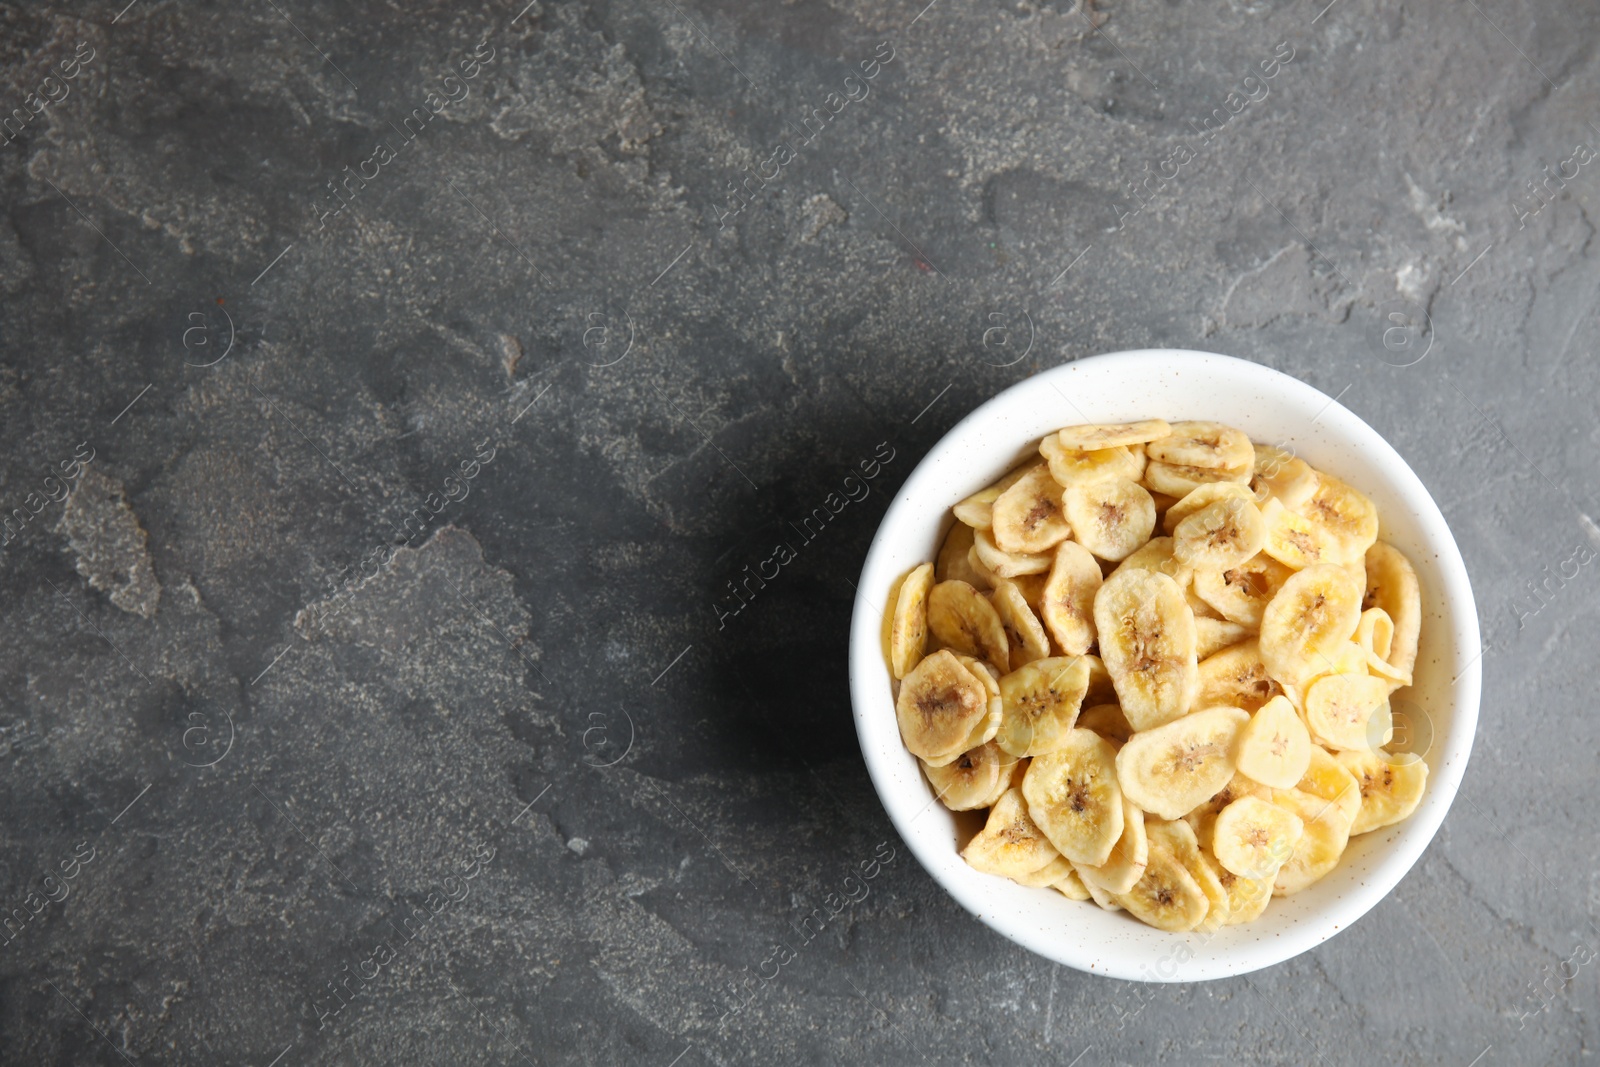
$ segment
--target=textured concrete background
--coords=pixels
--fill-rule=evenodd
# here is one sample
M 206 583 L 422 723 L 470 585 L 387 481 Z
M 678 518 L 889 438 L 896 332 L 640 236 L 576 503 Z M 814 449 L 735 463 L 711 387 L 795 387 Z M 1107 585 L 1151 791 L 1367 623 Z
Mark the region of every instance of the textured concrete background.
M 0 653 L 0 1061 L 9 1064 L 642 1064 L 936 1063 L 1573 1064 L 1600 1046 L 1595 663 L 1600 450 L 1593 206 L 1600 186 L 1600 10 L 1585 0 L 1100 1 L 658 0 L 563 2 L 0 3 L 0 503 L 7 518 Z M 958 911 L 898 844 L 867 782 L 848 715 L 844 648 L 853 577 L 891 492 L 946 427 L 1011 381 L 1093 352 L 1157 345 L 1209 348 L 1269 363 L 1338 396 L 1395 444 L 1434 492 L 1467 556 L 1489 640 L 1480 738 L 1453 814 L 1419 865 L 1382 906 L 1317 951 L 1251 977 L 1186 987 L 1133 986 L 1044 964 Z M 877 452 L 878 478 L 737 615 L 726 584 Z M 774 949 L 817 907 L 830 921 L 768 980 Z

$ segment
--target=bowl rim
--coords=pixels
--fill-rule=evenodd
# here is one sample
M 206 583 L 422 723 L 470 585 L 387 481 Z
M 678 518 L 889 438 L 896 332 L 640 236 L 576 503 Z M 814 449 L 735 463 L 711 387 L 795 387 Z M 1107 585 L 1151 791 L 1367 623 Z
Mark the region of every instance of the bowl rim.
M 1246 973 L 1296 957 L 1345 929 L 1391 893 L 1432 842 L 1459 789 L 1476 733 L 1481 687 L 1481 639 L 1469 575 L 1448 523 L 1418 476 L 1388 441 L 1336 399 L 1295 377 L 1256 362 L 1222 354 L 1184 349 L 1135 349 L 1065 362 L 1016 382 L 973 409 L 929 448 L 896 492 L 865 554 L 852 610 L 848 668 L 853 716 L 868 775 L 895 829 L 934 881 L 984 924 L 1031 951 L 1084 972 L 1148 982 L 1211 980 Z M 1153 971 L 1147 962 L 1110 954 L 1088 958 L 1047 939 L 1031 938 L 1027 923 L 993 905 L 1010 884 L 994 878 L 989 892 L 957 884 L 940 872 L 955 853 L 946 835 L 936 841 L 914 828 L 904 787 L 896 782 L 891 760 L 905 761 L 906 752 L 887 753 L 870 743 L 868 715 L 893 714 L 881 644 L 882 613 L 874 603 L 873 575 L 901 526 L 918 518 L 920 499 L 937 484 L 939 460 L 961 446 L 963 439 L 1007 409 L 1017 395 L 1062 383 L 1086 370 L 1146 375 L 1219 369 L 1247 377 L 1279 398 L 1294 396 L 1303 406 L 1314 399 L 1322 406 L 1315 422 L 1326 417 L 1352 445 L 1403 491 L 1442 581 L 1437 602 L 1443 603 L 1447 646 L 1458 662 L 1469 648 L 1476 652 L 1451 682 L 1451 728 L 1430 767 L 1428 794 L 1382 856 L 1369 877 L 1316 915 L 1282 933 L 1221 956 L 1190 955 L 1171 975 Z M 1169 935 L 1175 947 L 1193 941 L 1192 935 Z M 919 773 L 924 797 L 932 795 Z

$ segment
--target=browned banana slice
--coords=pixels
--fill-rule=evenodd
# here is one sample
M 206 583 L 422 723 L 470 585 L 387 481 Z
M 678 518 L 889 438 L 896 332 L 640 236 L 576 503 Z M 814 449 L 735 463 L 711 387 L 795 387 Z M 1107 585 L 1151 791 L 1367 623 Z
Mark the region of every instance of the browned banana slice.
M 1233 482 L 1247 484 L 1254 469 L 1249 465 L 1227 468 L 1210 468 L 1162 463 L 1151 457 L 1146 466 L 1143 484 L 1153 491 L 1174 497 L 1181 498 L 1203 485 L 1214 482 Z
M 1281 682 L 1302 686 L 1324 670 L 1338 652 L 1349 643 L 1359 621 L 1361 593 L 1344 570 L 1334 565 L 1318 564 L 1292 575 L 1264 610 L 1259 641 L 1261 656 L 1271 675 Z
M 997 547 L 1012 554 L 1030 554 L 1046 552 L 1071 535 L 1072 530 L 1063 512 L 1063 490 L 1045 466 L 1032 470 L 1003 492 L 993 503 L 991 535 Z
M 1048 462 L 1051 477 L 1061 486 L 1117 479 L 1135 481 L 1142 476 L 1144 465 L 1142 452 L 1138 454 L 1123 446 L 1092 450 L 1069 448 L 1060 444 L 1058 437 L 1050 436 L 1041 441 L 1040 452 Z
M 948 650 L 940 650 L 924 658 L 902 681 L 896 708 L 902 738 L 911 753 L 935 766 L 949 763 L 969 748 L 966 741 L 975 729 L 981 726 L 990 714 L 989 693 L 984 683 L 976 677 Z
M 1196 594 L 1228 620 L 1258 630 L 1266 606 L 1293 572 L 1289 567 L 1263 552 L 1231 567 L 1200 568 L 1195 571 L 1192 582 Z
M 1008 668 L 1015 669 L 1031 661 L 1047 657 L 1050 651 L 1048 636 L 1015 580 L 1001 579 L 992 596 L 992 603 L 1007 635 L 1010 659 Z
M 1275 446 L 1256 444 L 1254 472 L 1252 486 L 1258 505 L 1264 504 L 1268 498 L 1276 498 L 1285 506 L 1292 509 L 1298 507 L 1310 499 L 1317 486 L 1317 474 L 1311 467 L 1292 453 Z
M 1062 749 L 1032 759 L 1022 787 L 1030 815 L 1059 853 L 1079 864 L 1097 866 L 1106 862 L 1123 831 L 1124 809 L 1116 772 L 1116 754 L 1110 742 L 1089 730 L 1073 729 Z
M 1097 866 L 1077 865 L 1076 870 L 1082 881 L 1091 882 L 1109 893 L 1121 893 L 1129 891 L 1142 875 L 1148 860 L 1148 840 L 1146 835 L 1143 812 L 1124 797 L 1124 818 L 1123 831 L 1105 864 Z
M 992 806 L 1009 785 L 1016 760 L 992 742 L 964 752 L 950 763 L 937 767 L 922 762 L 923 771 L 943 804 L 951 810 L 973 810 Z
M 1165 437 L 1170 433 L 1170 425 L 1163 420 L 1152 419 L 1120 424 L 1091 424 L 1066 427 L 1057 432 L 1056 439 L 1065 447 L 1086 450 L 1095 450 L 1146 443 Z
M 1027 875 L 1037 871 L 1059 858 L 1058 853 L 1031 818 L 1021 790 L 1011 789 L 1003 793 L 991 809 L 984 829 L 969 842 L 961 854 L 967 863 L 979 872 L 1010 878 Z
M 1387 659 L 1396 672 L 1405 677 L 1410 678 L 1415 666 L 1421 617 L 1420 588 L 1416 573 L 1404 555 L 1386 543 L 1376 542 L 1366 553 L 1364 561 L 1367 579 L 1363 608 L 1382 608 L 1392 620 L 1394 631 Z
M 991 589 L 994 585 L 969 560 L 974 544 L 974 530 L 960 521 L 953 524 L 942 545 L 935 563 L 934 577 L 936 581 L 958 580 L 966 582 L 979 590 Z
M 1049 570 L 1054 557 L 1051 553 L 1029 554 L 1020 554 L 1005 552 L 996 545 L 988 529 L 977 529 L 974 533 L 974 552 L 982 566 L 999 577 L 1013 578 L 1021 575 L 1042 574 Z
M 1304 517 L 1288 509 L 1278 499 L 1270 498 L 1260 508 L 1266 533 L 1261 551 L 1292 569 L 1299 570 L 1319 564 L 1340 562 L 1338 550 L 1325 531 Z
M 1198 664 L 1199 688 L 1195 701 L 1197 708 L 1228 704 L 1253 713 L 1273 697 L 1282 693 L 1282 688 L 1269 674 L 1261 658 L 1258 641 L 1252 639 L 1244 641 L 1209 656 Z
M 1425 789 L 1429 766 L 1422 760 L 1409 754 L 1396 756 L 1380 752 L 1345 751 L 1335 754 L 1335 758 L 1356 779 L 1361 795 L 1361 804 L 1350 831 L 1352 837 L 1394 824 L 1409 816 L 1418 805 Z
M 1253 474 L 1255 459 L 1253 444 L 1243 432 L 1216 422 L 1198 421 L 1171 422 L 1169 435 L 1146 444 L 1146 452 L 1149 460 L 1171 465 L 1217 469 L 1249 466 Z
M 1234 747 L 1242 727 L 1250 720 L 1248 714 L 1237 708 L 1219 707 L 1195 712 L 1159 727 L 1135 733 L 1117 755 L 1117 779 L 1125 794 L 1142 809 L 1164 819 L 1179 819 L 1222 789 L 1235 774 Z
M 928 628 L 927 611 L 927 597 L 933 585 L 933 565 L 924 563 L 911 571 L 900 585 L 895 607 L 891 635 L 891 662 L 893 677 L 901 680 L 921 659 L 924 653 Z
M 1145 489 L 1132 481 L 1110 480 L 1085 484 L 1076 484 L 1065 490 L 1065 512 L 1075 539 L 1097 557 L 1112 561 L 1123 560 L 1149 539 L 1155 523 L 1155 510 L 1153 500 Z
M 1067 541 L 1057 546 L 1052 566 L 1043 591 L 1041 614 L 1044 624 L 1062 652 L 1068 655 L 1080 655 L 1087 652 L 1096 640 L 1093 613 L 1095 596 L 1103 583 L 1099 566 L 1087 549 L 1075 542 Z
M 965 582 L 953 580 L 934 584 L 927 596 L 927 624 L 934 638 L 943 645 L 964 654 L 975 656 L 988 662 L 1009 665 L 1009 643 L 1002 623 L 991 602 Z
M 1002 721 L 995 740 L 1007 752 L 1016 757 L 1036 756 L 1054 751 L 1065 745 L 1079 712 L 1088 683 L 1088 664 L 1080 657 L 1053 657 L 1035 660 L 1003 676 L 999 682 L 1003 710 Z
M 1119 571 L 1104 582 L 1096 596 L 1094 614 L 1101 656 L 1113 680 L 1123 713 L 1136 730 L 1145 730 L 1176 719 L 1188 711 L 1198 689 L 1195 622 L 1177 582 L 1147 570 Z

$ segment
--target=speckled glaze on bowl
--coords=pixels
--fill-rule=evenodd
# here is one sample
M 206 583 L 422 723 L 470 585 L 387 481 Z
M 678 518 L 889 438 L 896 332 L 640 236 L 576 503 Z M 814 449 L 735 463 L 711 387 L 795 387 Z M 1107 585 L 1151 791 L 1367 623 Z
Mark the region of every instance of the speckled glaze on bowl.
M 858 735 L 870 777 L 892 822 L 920 863 L 960 904 L 996 931 L 1046 958 L 1080 970 L 1129 980 L 1189 982 L 1245 973 L 1289 959 L 1344 930 L 1388 893 L 1418 859 L 1442 823 L 1461 781 L 1477 723 L 1481 678 L 1477 616 L 1465 566 L 1443 516 L 1422 483 L 1395 450 L 1358 417 L 1310 385 L 1259 364 L 1220 355 L 1180 350 L 1143 350 L 1097 356 L 1054 368 L 1016 384 L 973 411 L 932 448 L 899 491 L 870 546 L 855 599 L 850 642 L 851 692 Z M 932 559 L 951 523 L 950 505 L 989 483 L 1027 456 L 1045 433 L 1069 424 L 1151 418 L 1216 420 L 1243 429 L 1256 441 L 1279 444 L 1368 494 L 1380 512 L 1381 537 L 1403 551 L 1418 571 L 1423 603 L 1421 639 L 1413 687 L 1395 698 L 1430 769 L 1427 793 L 1409 820 L 1353 839 L 1335 871 L 1293 897 L 1274 899 L 1260 919 L 1207 934 L 1169 934 L 1046 889 L 1028 888 L 971 870 L 957 854 L 957 817 L 940 805 L 899 735 L 880 637 L 881 611 L 892 582 L 915 564 Z

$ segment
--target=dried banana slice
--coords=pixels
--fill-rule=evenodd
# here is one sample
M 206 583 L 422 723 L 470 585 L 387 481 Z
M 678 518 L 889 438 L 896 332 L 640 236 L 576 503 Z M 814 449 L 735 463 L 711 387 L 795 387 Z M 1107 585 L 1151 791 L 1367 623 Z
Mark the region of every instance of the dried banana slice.
M 1091 882 L 1099 888 L 1113 894 L 1127 892 L 1141 877 L 1148 861 L 1148 843 L 1143 812 L 1124 796 L 1124 813 L 1123 832 L 1105 863 L 1097 866 L 1077 865 L 1076 872 L 1086 884 Z
M 1261 657 L 1259 641 L 1248 639 L 1202 659 L 1198 664 L 1199 685 L 1194 707 L 1229 705 L 1253 712 L 1284 691 L 1270 675 Z
M 974 536 L 974 552 L 980 564 L 998 577 L 1013 578 L 1021 575 L 1042 574 L 1049 570 L 1054 557 L 1051 553 L 1029 554 L 1009 553 L 1000 549 L 993 540 L 990 529 L 975 529 Z
M 1205 892 L 1181 860 L 1163 845 L 1153 845 L 1150 849 L 1147 865 L 1139 881 L 1126 893 L 1115 896 L 1115 901 L 1148 925 L 1170 932 L 1186 932 L 1200 925 L 1210 908 L 1210 902 Z
M 1038 871 L 1027 875 L 1013 876 L 1012 880 L 1021 885 L 1031 887 L 1040 887 L 1049 886 L 1061 880 L 1068 875 L 1076 873 L 1073 865 L 1063 857 L 1058 857 Z
M 1091 895 L 1075 868 L 1064 877 L 1050 885 L 1072 901 L 1086 901 L 1091 900 Z
M 1090 654 L 1082 657 L 1089 665 L 1089 686 L 1085 698 L 1085 704 L 1115 703 L 1117 699 L 1113 681 L 1102 660 L 1096 655 Z
M 1257 503 L 1249 488 L 1243 484 L 1235 482 L 1214 482 L 1201 485 L 1167 508 L 1162 519 L 1162 529 L 1169 535 L 1173 534 L 1179 522 L 1191 515 L 1213 504 L 1229 500 L 1237 500 L 1253 504 Z
M 1122 478 L 1085 484 L 1074 484 L 1065 490 L 1065 512 L 1075 539 L 1097 557 L 1111 561 L 1122 561 L 1148 540 L 1155 525 L 1155 507 L 1149 493 L 1137 483 Z
M 1003 703 L 999 694 L 998 674 L 993 667 L 973 657 L 957 654 L 956 659 L 984 686 L 988 699 L 988 714 L 975 725 L 963 744 L 963 751 L 974 749 L 990 742 L 995 738 L 1003 717 Z
M 1270 674 L 1279 681 L 1302 686 L 1323 669 L 1350 639 L 1359 621 L 1361 593 L 1344 570 L 1334 565 L 1318 564 L 1292 575 L 1264 610 L 1259 641 L 1261 656 Z
M 1386 543 L 1376 542 L 1367 551 L 1364 559 L 1367 581 L 1362 607 L 1367 608 L 1382 608 L 1392 620 L 1394 631 L 1387 659 L 1396 672 L 1407 678 L 1411 678 L 1415 665 L 1421 617 L 1420 588 L 1416 573 L 1404 555 Z
M 1308 519 L 1289 509 L 1279 500 L 1270 497 L 1260 508 L 1265 530 L 1265 538 L 1262 549 L 1265 554 L 1292 569 L 1298 570 L 1319 564 L 1339 562 L 1339 553 L 1326 532 Z
M 1183 587 L 1190 579 L 1190 571 L 1175 559 L 1173 538 L 1166 536 L 1152 538 L 1122 561 L 1117 570 L 1144 570 L 1162 574 L 1172 579 Z
M 1035 756 L 1055 751 L 1065 745 L 1074 726 L 1088 685 L 1089 666 L 1082 658 L 1054 657 L 1035 660 L 1004 676 L 998 681 L 1004 713 L 996 739 L 1001 748 L 1015 757 Z
M 1012 580 L 1000 579 L 992 596 L 992 605 L 1006 633 L 1009 651 L 1009 667 L 1014 670 L 1029 662 L 1047 657 L 1050 653 L 1049 640 L 1043 626 L 1035 615 L 1019 586 Z
M 1247 466 L 1253 471 L 1255 460 L 1254 448 L 1247 435 L 1241 431 L 1216 422 L 1200 421 L 1182 421 L 1170 423 L 1170 434 L 1145 445 L 1149 460 L 1171 465 L 1214 469 Z
M 1273 803 L 1300 818 L 1303 826 L 1303 833 L 1274 879 L 1273 895 L 1288 896 L 1305 888 L 1324 876 L 1336 866 L 1347 844 L 1352 819 L 1339 805 L 1296 789 L 1275 792 Z
M 1072 426 L 1059 430 L 1055 436 L 1063 447 L 1085 450 L 1097 450 L 1145 443 L 1163 438 L 1171 432 L 1169 424 L 1160 418 L 1119 424 L 1091 424 Z
M 936 581 L 961 580 L 980 590 L 992 588 L 994 583 L 970 562 L 974 541 L 974 530 L 960 521 L 953 524 L 940 549 L 935 564 L 934 575 Z
M 1222 619 L 1216 619 L 1197 615 L 1195 619 L 1196 631 L 1196 653 L 1197 659 L 1203 660 L 1227 648 L 1252 638 L 1254 634 L 1252 630 L 1237 623 Z
M 1237 771 L 1223 789 L 1185 815 L 1184 820 L 1194 831 L 1202 847 L 1210 848 L 1216 817 L 1230 804 L 1243 796 L 1255 796 L 1271 800 L 1272 789 Z
M 1124 446 L 1090 450 L 1071 448 L 1061 445 L 1057 436 L 1048 436 L 1041 442 L 1040 453 L 1047 461 L 1052 478 L 1061 486 L 1108 480 L 1121 480 L 1136 481 L 1142 476 L 1145 464 L 1142 450 L 1137 453 Z
M 1030 471 L 1006 490 L 993 502 L 991 536 L 1001 550 L 1015 554 L 1043 553 L 1069 537 L 1073 531 L 1063 512 L 1063 490 L 1053 477 L 1049 468 L 1042 466 Z
M 1418 806 L 1426 785 L 1429 765 L 1415 756 L 1390 756 L 1381 752 L 1346 751 L 1335 754 L 1335 758 L 1356 780 L 1361 796 L 1361 804 L 1349 833 L 1354 836 L 1392 825 L 1410 816 Z
M 1324 746 L 1344 750 L 1369 750 L 1382 743 L 1382 729 L 1375 738 L 1373 716 L 1386 702 L 1390 688 L 1384 679 L 1364 674 L 1331 674 L 1314 681 L 1306 691 L 1306 724 L 1315 739 Z
M 1238 624 L 1258 630 L 1266 607 L 1294 571 L 1264 552 L 1259 552 L 1249 559 L 1229 567 L 1208 567 L 1195 569 L 1191 583 L 1196 594 L 1225 618 Z
M 936 767 L 922 762 L 923 771 L 942 803 L 951 810 L 959 811 L 986 808 L 994 804 L 1009 785 L 1016 759 L 991 742 L 965 752 L 948 764 Z
M 894 678 L 901 679 L 921 660 L 924 654 L 928 629 L 928 595 L 933 585 L 933 565 L 924 563 L 912 570 L 900 585 L 894 611 L 891 635 L 891 667 Z
M 1259 880 L 1240 878 L 1224 868 L 1212 857 L 1208 856 L 1213 864 L 1221 884 L 1228 895 L 1230 909 L 1226 925 L 1235 925 L 1251 921 L 1261 916 L 1272 897 L 1273 878 Z
M 1389 661 L 1393 649 L 1395 628 L 1392 620 L 1384 609 L 1374 607 L 1363 610 L 1356 630 L 1355 641 L 1364 654 L 1367 672 L 1386 680 L 1390 690 L 1412 684 L 1412 678 L 1409 672 L 1402 672 Z
M 1113 680 L 1123 713 L 1136 730 L 1144 730 L 1172 721 L 1188 712 L 1198 688 L 1195 624 L 1180 587 L 1171 578 L 1149 571 L 1120 569 L 1104 582 L 1095 598 L 1094 614 L 1101 656 Z
M 1083 709 L 1080 713 L 1075 724 L 1078 728 L 1089 729 L 1120 745 L 1126 742 L 1134 732 L 1118 705 L 1114 703 L 1103 703 Z
M 1096 886 L 1083 881 L 1081 877 L 1081 865 L 1074 864 L 1075 871 L 1080 873 L 1080 884 L 1082 884 L 1092 900 L 1102 909 L 1111 912 L 1124 910 L 1116 900 L 1114 895 Z
M 1295 787 L 1296 791 L 1318 798 L 1338 808 L 1345 819 L 1351 822 L 1356 818 L 1360 805 L 1359 787 L 1354 778 L 1334 756 L 1318 746 L 1313 745 L 1311 751 L 1312 757 L 1306 773 Z M 1275 791 L 1273 797 L 1275 801 L 1281 791 Z
M 1111 743 L 1089 730 L 1073 729 L 1061 749 L 1032 759 L 1022 787 L 1030 814 L 1057 851 L 1080 865 L 1097 866 L 1106 862 L 1123 831 L 1124 811 L 1116 768 L 1116 753 Z
M 1034 470 L 1043 468 L 1044 464 L 1026 464 L 1010 472 L 995 483 L 960 501 L 951 509 L 958 520 L 975 529 L 988 529 L 992 523 L 992 506 L 1003 492 Z
M 1143 484 L 1153 491 L 1174 497 L 1181 498 L 1203 485 L 1215 482 L 1234 482 L 1245 484 L 1249 483 L 1253 468 L 1248 465 L 1224 468 L 1211 468 L 1163 463 L 1151 458 L 1146 465 Z
M 1010 878 L 1032 874 L 1061 857 L 1031 818 L 1020 789 L 1009 789 L 1001 795 L 989 812 L 984 829 L 974 836 L 962 852 L 962 856 L 970 866 L 983 873 Z
M 1135 733 L 1116 756 L 1117 778 L 1125 794 L 1146 811 L 1165 819 L 1179 819 L 1222 789 L 1235 773 L 1233 750 L 1240 730 L 1249 720 L 1249 715 L 1236 707 L 1217 707 L 1189 714 L 1171 723 Z
M 973 732 L 983 726 L 990 714 L 990 696 L 986 685 L 976 677 L 948 650 L 940 650 L 924 658 L 902 681 L 896 703 L 897 717 L 904 743 L 911 753 L 928 763 L 937 766 L 949 763 L 973 746 L 966 743 Z
M 1311 761 L 1311 739 L 1306 726 L 1288 699 L 1279 694 L 1255 711 L 1250 720 L 1240 731 L 1235 759 L 1238 770 L 1253 780 L 1274 788 L 1291 789 L 1305 776 Z
M 1174 529 L 1174 556 L 1181 564 L 1192 569 L 1209 568 L 1226 569 L 1242 564 L 1261 551 L 1265 538 L 1265 526 L 1259 509 L 1249 500 L 1228 499 L 1216 501 L 1183 518 Z
M 1095 597 L 1102 584 L 1102 576 L 1098 564 L 1088 550 L 1076 542 L 1066 541 L 1057 546 L 1053 562 L 1043 590 L 1041 614 L 1045 626 L 1062 652 L 1068 655 L 1085 654 L 1097 639 L 1093 613 Z
M 1267 498 L 1276 498 L 1289 508 L 1297 508 L 1312 496 L 1317 486 L 1317 472 L 1294 454 L 1277 446 L 1254 444 L 1255 458 L 1252 488 L 1258 504 L 1264 504 Z
M 1211 849 L 1219 863 L 1234 875 L 1256 880 L 1273 878 L 1292 854 L 1304 831 L 1304 825 L 1300 817 L 1285 808 L 1255 796 L 1247 796 L 1234 801 L 1217 816 Z
M 1204 932 L 1214 931 L 1226 923 L 1229 917 L 1230 903 L 1228 895 L 1220 880 L 1219 870 L 1205 854 L 1192 830 L 1186 823 L 1179 821 L 1150 820 L 1147 831 L 1155 844 L 1173 855 L 1200 887 L 1208 902 L 1207 913 L 1195 929 Z
M 990 601 L 965 582 L 951 580 L 933 585 L 927 597 L 927 625 L 934 638 L 943 645 L 961 653 L 974 656 L 995 664 L 1009 665 L 1009 642 L 1000 618 Z
M 1317 488 L 1310 498 L 1295 510 L 1321 531 L 1325 539 L 1333 548 L 1331 562 L 1350 563 L 1359 562 L 1376 541 L 1380 529 L 1377 511 L 1370 499 L 1345 483 L 1324 472 L 1318 472 Z

